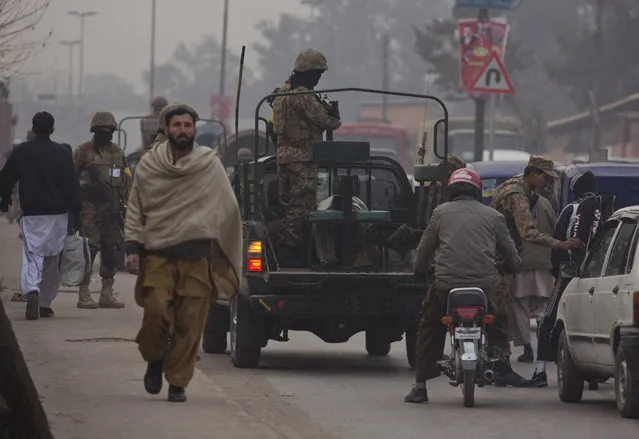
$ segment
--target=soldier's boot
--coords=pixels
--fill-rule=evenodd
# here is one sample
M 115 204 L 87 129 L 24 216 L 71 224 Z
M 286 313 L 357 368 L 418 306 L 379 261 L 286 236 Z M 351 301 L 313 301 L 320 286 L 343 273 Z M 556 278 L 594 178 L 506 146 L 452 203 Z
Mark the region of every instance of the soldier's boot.
M 92 298 L 90 294 L 89 287 L 88 285 L 83 285 L 79 287 L 79 295 L 77 304 L 77 308 L 82 309 L 97 309 L 98 305 Z
M 417 383 L 413 385 L 413 386 L 410 392 L 404 397 L 404 402 L 411 403 L 421 403 L 428 402 L 428 395 L 425 383 Z
M 114 295 L 113 290 L 114 279 L 106 279 L 102 278 L 102 288 L 98 304 L 99 308 L 117 309 L 121 309 L 125 307 L 124 303 L 120 302 L 116 299 Z

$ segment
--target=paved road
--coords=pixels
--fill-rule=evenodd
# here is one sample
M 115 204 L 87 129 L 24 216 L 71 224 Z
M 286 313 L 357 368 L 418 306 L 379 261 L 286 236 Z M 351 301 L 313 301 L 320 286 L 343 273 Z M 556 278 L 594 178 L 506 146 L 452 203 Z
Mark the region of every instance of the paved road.
M 420 405 L 406 404 L 402 401 L 414 378 L 407 366 L 403 342 L 395 343 L 388 358 L 369 358 L 365 353 L 363 336 L 357 336 L 344 345 L 326 345 L 310 334 L 292 332 L 288 343 L 272 342 L 264 351 L 261 367 L 256 370 L 233 369 L 227 355 L 202 355 L 195 381 L 189 389 L 190 400 L 184 409 L 162 404 L 144 394 L 140 380 L 143 366 L 131 340 L 139 326 L 140 311 L 134 304 L 131 292 L 133 276 L 123 274 L 118 277 L 117 286 L 128 305 L 125 310 L 76 310 L 74 294 L 61 294 L 54 306 L 57 313 L 55 321 L 23 322 L 22 304 L 7 304 L 36 382 L 40 386 L 51 421 L 64 434 L 58 437 L 76 437 L 86 439 L 114 437 L 210 437 L 210 429 L 219 426 L 227 437 L 364 439 L 385 438 L 472 437 L 476 439 L 583 438 L 626 439 L 638 435 L 639 421 L 620 419 L 615 407 L 612 383 L 605 383 L 598 392 L 587 391 L 581 404 L 562 404 L 557 397 L 554 366 L 549 370 L 551 385 L 544 389 L 500 389 L 492 387 L 477 390 L 475 409 L 463 408 L 460 390 L 449 386 L 444 377 L 429 384 L 431 403 Z M 16 230 L 5 225 L 0 217 L 0 237 L 3 248 L 0 272 L 5 278 L 5 299 L 17 282 L 17 259 L 6 255 Z M 70 343 L 69 339 L 121 337 L 124 342 Z M 135 436 L 134 426 L 140 418 L 150 423 L 145 435 Z M 532 367 L 518 367 L 522 374 L 532 374 Z M 128 425 L 125 435 L 122 425 Z

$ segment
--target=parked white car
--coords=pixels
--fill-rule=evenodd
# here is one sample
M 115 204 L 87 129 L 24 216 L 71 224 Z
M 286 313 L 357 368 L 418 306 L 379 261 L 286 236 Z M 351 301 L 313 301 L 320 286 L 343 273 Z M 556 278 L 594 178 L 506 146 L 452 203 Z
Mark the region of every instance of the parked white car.
M 562 402 L 579 402 L 582 398 L 585 380 L 614 378 L 616 403 L 622 417 L 639 418 L 639 259 L 637 244 L 639 237 L 639 205 L 618 210 L 606 222 L 594 240 L 576 278 L 572 279 L 563 293 L 559 306 L 556 325 L 558 393 Z

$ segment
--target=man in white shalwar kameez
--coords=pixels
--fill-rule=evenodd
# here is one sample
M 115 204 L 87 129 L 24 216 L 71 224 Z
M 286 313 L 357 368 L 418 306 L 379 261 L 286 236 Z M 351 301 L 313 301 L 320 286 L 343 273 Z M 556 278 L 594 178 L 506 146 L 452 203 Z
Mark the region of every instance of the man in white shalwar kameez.
M 11 193 L 15 185 L 19 182 L 19 198 L 23 213 L 20 223 L 22 243 L 21 291 L 26 302 L 26 320 L 36 320 L 40 317 L 53 317 L 51 304 L 57 294 L 60 283 L 59 259 L 67 232 L 81 229 L 80 217 L 81 199 L 81 191 L 71 156 L 64 146 L 52 141 L 50 137 L 54 130 L 54 118 L 48 112 L 36 113 L 33 119 L 33 131 L 36 137 L 18 146 L 12 152 L 0 174 L 0 210 L 6 211 L 11 201 Z

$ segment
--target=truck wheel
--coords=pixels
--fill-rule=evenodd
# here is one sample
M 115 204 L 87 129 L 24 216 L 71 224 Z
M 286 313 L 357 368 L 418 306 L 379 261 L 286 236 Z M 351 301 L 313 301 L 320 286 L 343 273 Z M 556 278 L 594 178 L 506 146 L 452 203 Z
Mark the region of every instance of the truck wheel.
M 578 402 L 582 399 L 584 387 L 584 374 L 578 369 L 573 360 L 569 350 L 566 333 L 562 331 L 559 340 L 557 355 L 557 373 L 558 391 L 559 397 L 562 402 Z
M 247 298 L 237 293 L 231 300 L 230 323 L 231 359 L 234 366 L 240 368 L 256 368 L 259 364 L 261 353 L 261 348 L 262 330 L 261 319 L 253 311 Z
M 627 418 L 639 418 L 639 377 L 636 370 L 631 370 L 627 362 L 623 346 L 619 346 L 616 355 L 615 384 L 615 397 L 618 410 L 622 417 Z
M 374 356 L 380 356 L 378 357 L 386 356 L 389 354 L 391 347 L 391 343 L 386 340 L 383 333 L 376 331 L 366 331 L 366 349 L 369 355 Z
M 216 303 L 212 303 L 210 306 L 203 334 L 202 349 L 209 354 L 224 354 L 227 347 L 227 333 L 229 329 L 229 310 L 226 308 Z
M 416 354 L 417 332 L 417 328 L 415 324 L 411 323 L 407 329 L 405 335 L 405 339 L 407 359 L 411 370 L 414 369 L 416 362 Z

